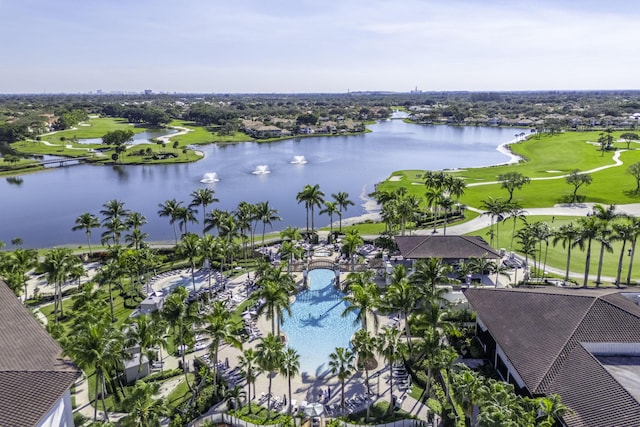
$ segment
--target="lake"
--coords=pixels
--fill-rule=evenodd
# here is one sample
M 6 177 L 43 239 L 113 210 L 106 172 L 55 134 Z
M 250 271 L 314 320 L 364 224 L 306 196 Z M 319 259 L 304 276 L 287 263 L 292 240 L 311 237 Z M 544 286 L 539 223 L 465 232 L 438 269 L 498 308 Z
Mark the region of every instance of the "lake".
M 498 145 L 512 140 L 520 130 L 505 128 L 434 126 L 407 124 L 400 120 L 388 120 L 369 126 L 372 132 L 360 135 L 300 138 L 270 143 L 249 142 L 233 144 L 198 147 L 205 155 L 204 159 L 191 164 L 140 166 L 112 166 L 82 165 L 55 169 L 22 176 L 20 180 L 0 179 L 0 241 L 5 241 L 9 250 L 11 238 L 20 237 L 27 248 L 86 243 L 84 231 L 70 231 L 76 217 L 85 211 L 98 215 L 103 203 L 111 199 L 124 200 L 126 208 L 143 213 L 149 221 L 143 228 L 151 241 L 173 241 L 173 231 L 168 219 L 157 217 L 158 204 L 173 198 L 189 203 L 191 192 L 202 186 L 211 187 L 220 201 L 207 209 L 234 210 L 240 201 L 254 203 L 268 200 L 272 208 L 278 209 L 283 221 L 274 223 L 274 231 L 290 226 L 305 227 L 306 211 L 303 204 L 297 204 L 296 196 L 306 184 L 318 184 L 329 200 L 332 192 L 347 191 L 356 205 L 349 208 L 344 217 L 358 216 L 366 213 L 365 204 L 376 183 L 388 178 L 391 172 L 402 169 L 433 170 L 451 168 L 476 167 L 507 162 L 510 158 L 496 149 Z M 316 227 L 329 225 L 328 216 L 318 217 L 316 209 Z M 216 173 L 219 182 L 200 183 L 206 175 Z M 94 229 L 91 242 L 98 242 L 101 230 Z M 306 164 L 291 164 L 297 156 L 304 156 Z M 253 173 L 260 166 L 271 172 L 258 175 Z M 190 225 L 190 231 L 201 231 L 202 224 Z M 196 216 L 201 221 L 202 211 Z

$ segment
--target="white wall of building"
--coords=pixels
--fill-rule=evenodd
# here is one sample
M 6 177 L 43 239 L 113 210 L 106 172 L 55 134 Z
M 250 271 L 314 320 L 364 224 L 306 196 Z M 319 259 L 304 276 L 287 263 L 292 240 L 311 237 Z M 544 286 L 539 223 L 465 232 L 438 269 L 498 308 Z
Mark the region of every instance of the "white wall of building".
M 67 390 L 61 399 L 53 406 L 49 412 L 38 425 L 38 427 L 74 427 L 73 415 L 70 390 Z

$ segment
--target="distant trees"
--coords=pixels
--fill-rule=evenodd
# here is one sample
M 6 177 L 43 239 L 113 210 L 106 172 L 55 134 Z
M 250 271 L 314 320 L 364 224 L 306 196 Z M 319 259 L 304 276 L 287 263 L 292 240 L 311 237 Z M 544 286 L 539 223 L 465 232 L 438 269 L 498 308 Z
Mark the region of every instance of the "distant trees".
M 78 109 L 71 110 L 55 111 L 58 118 L 53 124 L 52 126 L 54 130 L 64 130 L 69 129 L 77 124 L 82 121 L 88 118 L 87 114 L 84 110 Z
M 571 185 L 574 187 L 572 195 L 571 202 L 576 202 L 578 198 L 577 192 L 581 186 L 586 185 L 590 185 L 592 182 L 592 176 L 587 173 L 581 173 L 578 169 L 574 169 L 565 179 L 566 179 L 567 184 Z
M 640 137 L 637 133 L 627 132 L 620 135 L 620 139 L 621 139 L 626 143 L 627 147 L 627 149 L 630 149 L 630 146 L 631 142 L 635 142 L 640 141 Z

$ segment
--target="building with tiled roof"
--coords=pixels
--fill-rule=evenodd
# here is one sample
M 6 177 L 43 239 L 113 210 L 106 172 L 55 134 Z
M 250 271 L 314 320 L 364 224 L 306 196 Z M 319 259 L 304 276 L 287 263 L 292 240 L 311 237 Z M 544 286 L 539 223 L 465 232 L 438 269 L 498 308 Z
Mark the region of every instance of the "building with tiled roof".
M 512 383 L 518 392 L 528 396 L 560 395 L 564 404 L 571 409 L 562 420 L 569 427 L 597 426 L 640 427 L 640 304 L 640 291 L 618 290 L 549 288 L 509 289 L 469 289 L 465 290 L 465 296 L 477 314 L 476 333 L 485 350 L 487 357 L 505 381 Z
M 26 427 L 39 426 L 73 427 L 70 388 L 80 375 L 80 370 L 68 359 L 62 356 L 62 349 L 4 282 L 0 279 L 0 427 Z
M 395 240 L 400 252 L 404 258 L 409 259 L 441 258 L 443 261 L 451 263 L 473 258 L 499 259 L 501 255 L 479 236 L 441 235 L 428 235 L 424 236 L 396 236 Z

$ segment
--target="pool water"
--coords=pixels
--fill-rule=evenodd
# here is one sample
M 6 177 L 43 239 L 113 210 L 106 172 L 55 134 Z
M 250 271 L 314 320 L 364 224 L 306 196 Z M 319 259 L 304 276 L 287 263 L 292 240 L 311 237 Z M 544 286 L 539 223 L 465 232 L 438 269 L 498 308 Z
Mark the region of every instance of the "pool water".
M 349 347 L 352 335 L 360 328 L 360 324 L 353 324 L 357 314 L 352 312 L 343 318 L 342 314 L 348 304 L 341 300 L 344 295 L 333 287 L 335 276 L 334 271 L 325 269 L 311 270 L 308 275 L 309 289 L 298 294 L 295 301 L 291 306 L 291 316 L 285 313 L 282 329 L 288 337 L 288 345 L 296 350 L 300 355 L 300 369 L 301 373 L 318 377 L 329 372 L 329 354 L 334 352 L 336 347 Z

